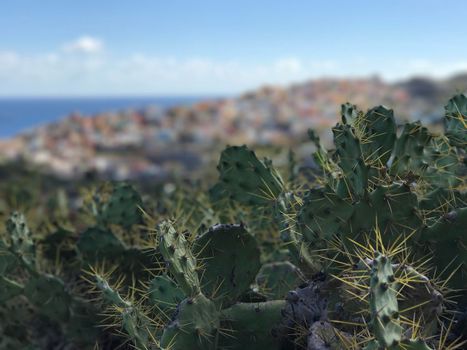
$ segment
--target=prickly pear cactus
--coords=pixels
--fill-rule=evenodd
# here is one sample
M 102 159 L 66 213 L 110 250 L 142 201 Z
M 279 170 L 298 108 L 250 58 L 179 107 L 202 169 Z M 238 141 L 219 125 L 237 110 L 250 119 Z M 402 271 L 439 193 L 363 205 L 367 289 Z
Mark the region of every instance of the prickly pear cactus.
M 249 350 L 262 349 L 281 350 L 281 342 L 278 336 L 279 334 L 277 329 L 280 325 L 282 317 L 281 310 L 285 306 L 285 302 L 281 300 L 276 300 L 260 303 L 238 303 L 222 311 L 222 317 L 221 326 L 224 330 L 219 342 L 219 348 L 226 349 L 238 349 Z
M 114 259 L 119 256 L 124 252 L 125 248 L 124 244 L 110 230 L 97 227 L 91 227 L 82 233 L 77 243 L 78 250 L 82 255 L 85 261 L 92 262 L 105 259 Z
M 119 225 L 125 228 L 129 228 L 133 225 L 141 223 L 142 217 L 142 213 L 141 209 L 142 205 L 142 200 L 138 192 L 130 185 L 126 183 L 116 183 L 113 187 L 110 197 L 102 206 L 98 219 L 104 224 L 114 224 Z
M 351 204 L 337 196 L 333 190 L 328 187 L 321 189 L 311 189 L 306 195 L 302 206 L 297 218 L 298 224 L 305 238 L 309 242 L 316 242 L 320 240 L 328 240 L 332 239 L 333 235 L 339 233 L 346 224 L 353 212 L 353 208 Z
M 11 242 L 11 251 L 25 264 L 31 268 L 33 268 L 35 261 L 35 246 L 31 236 L 31 233 L 26 223 L 24 215 L 16 212 L 11 215 L 6 224 L 7 230 L 9 234 Z
M 220 326 L 219 314 L 214 303 L 201 294 L 187 298 L 179 304 L 173 319 L 165 329 L 161 339 L 161 347 L 165 350 L 184 350 L 188 349 L 199 350 L 215 350 L 217 347 L 218 337 L 218 333 Z
M 244 146 L 232 146 L 225 149 L 222 153 L 219 162 L 218 169 L 220 173 L 220 180 L 232 199 L 248 205 L 266 205 L 274 201 L 283 190 L 284 185 L 280 176 L 267 161 L 262 162 L 258 159 L 253 151 Z
M 39 309 L 42 314 L 52 319 L 60 322 L 64 322 L 68 320 L 70 316 L 70 309 L 72 298 L 66 290 L 65 285 L 62 280 L 54 276 L 44 274 L 29 280 L 24 289 L 24 294 L 33 305 Z
M 459 94 L 450 99 L 448 103 L 445 107 L 445 116 L 444 123 L 446 135 L 450 142 L 454 146 L 461 147 L 465 148 L 467 144 L 467 97 L 463 94 Z
M 185 237 L 182 233 L 177 232 L 170 222 L 166 221 L 159 224 L 160 251 L 164 259 L 168 265 L 169 270 L 177 282 L 177 283 L 187 296 L 195 296 L 201 293 L 200 284 L 197 272 L 197 262 Z
M 246 291 L 254 280 L 260 268 L 260 252 L 255 239 L 246 229 L 243 225 L 215 225 L 195 241 L 193 248 L 193 252 L 201 266 L 199 274 L 203 293 L 212 300 L 220 304 L 224 307 L 231 305 Z
M 370 290 L 370 298 L 371 326 L 376 338 L 380 345 L 387 348 L 400 343 L 401 339 L 402 327 L 400 326 L 397 296 L 397 286 L 390 260 L 384 255 L 378 255 L 372 262 L 371 267 Z
M 171 311 L 175 310 L 177 305 L 186 297 L 182 290 L 177 286 L 175 282 L 165 275 L 160 275 L 155 277 L 150 281 L 148 298 L 151 305 L 154 305 L 157 309 L 159 311 L 165 314 L 169 313 Z
M 355 133 L 355 129 L 349 125 L 343 125 L 341 124 L 336 126 L 332 129 L 334 137 L 334 142 L 336 146 L 335 156 L 337 157 L 339 166 L 342 170 L 343 174 L 342 180 L 346 185 L 348 192 L 348 197 L 353 195 L 360 199 L 365 193 L 368 183 L 368 179 L 369 167 L 365 164 L 361 147 L 361 141 Z
M 287 261 L 283 262 L 277 262 L 265 264 L 262 266 L 256 278 L 256 284 L 258 285 L 260 292 L 266 296 L 270 300 L 279 300 L 284 299 L 287 293 L 296 286 L 305 282 L 305 277 L 299 268 Z
M 24 287 L 18 283 L 5 277 L 0 275 L 0 304 L 5 302 L 9 300 L 10 299 L 22 294 L 23 293 Z

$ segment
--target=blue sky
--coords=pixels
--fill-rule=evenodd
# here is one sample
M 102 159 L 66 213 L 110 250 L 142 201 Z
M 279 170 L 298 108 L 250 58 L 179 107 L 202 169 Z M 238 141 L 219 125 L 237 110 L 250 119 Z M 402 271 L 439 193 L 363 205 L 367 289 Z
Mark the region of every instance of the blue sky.
M 444 77 L 458 71 L 467 71 L 467 27 L 465 23 L 467 1 L 431 0 L 329 1 L 218 1 L 143 1 L 3 0 L 0 4 L 0 95 L 138 95 L 231 94 L 254 88 L 262 84 L 283 84 L 321 77 L 348 77 L 378 74 L 389 81 L 416 74 Z

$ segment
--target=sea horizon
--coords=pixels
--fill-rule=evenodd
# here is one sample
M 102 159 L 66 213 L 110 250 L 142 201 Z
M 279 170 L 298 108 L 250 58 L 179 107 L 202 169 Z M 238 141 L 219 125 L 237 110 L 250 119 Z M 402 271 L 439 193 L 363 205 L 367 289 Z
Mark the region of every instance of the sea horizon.
M 160 95 L 158 96 L 0 96 L 0 139 L 10 138 L 33 129 L 42 125 L 58 121 L 68 116 L 73 113 L 79 113 L 83 115 L 90 116 L 101 113 L 123 111 L 129 109 L 139 109 L 154 106 L 162 108 L 168 108 L 178 106 L 187 106 L 202 101 L 223 98 L 225 96 L 203 95 L 170 95 L 164 96 Z

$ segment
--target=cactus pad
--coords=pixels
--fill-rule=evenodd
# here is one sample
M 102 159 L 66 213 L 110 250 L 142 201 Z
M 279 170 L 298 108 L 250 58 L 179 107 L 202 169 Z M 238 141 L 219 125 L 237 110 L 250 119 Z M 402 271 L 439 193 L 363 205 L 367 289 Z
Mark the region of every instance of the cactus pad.
M 332 239 L 333 235 L 339 232 L 341 227 L 345 224 L 351 215 L 353 210 L 352 206 L 338 196 L 328 187 L 323 189 L 311 189 L 307 194 L 305 198 L 304 203 L 298 215 L 298 223 L 301 231 L 307 241 L 312 243 L 318 240 L 323 239 L 328 240 Z
M 148 297 L 150 304 L 155 306 L 158 311 L 165 313 L 171 310 L 175 310 L 176 306 L 185 298 L 185 294 L 183 292 L 168 276 L 164 275 L 160 275 L 155 277 L 150 281 L 149 286 Z
M 195 241 L 193 248 L 196 256 L 201 266 L 200 275 L 202 289 L 203 293 L 211 299 L 222 304 L 224 307 L 233 304 L 237 299 L 241 295 L 247 290 L 257 274 L 260 268 L 260 252 L 255 239 L 245 228 L 243 225 L 217 225 L 212 227 Z
M 267 296 L 271 300 L 283 299 L 289 290 L 293 289 L 294 287 L 303 283 L 305 278 L 299 269 L 289 262 L 277 262 L 263 265 L 260 270 L 256 278 L 256 282 L 260 289 L 261 293 Z
M 142 205 L 142 199 L 136 190 L 130 185 L 126 183 L 116 183 L 114 186 L 109 200 L 104 203 L 100 213 L 99 218 L 104 224 L 114 224 L 119 225 L 125 228 L 128 228 L 135 224 L 139 224 L 142 219 L 142 213 L 140 208 Z
M 400 343 L 402 330 L 399 319 L 399 311 L 397 297 L 397 288 L 393 271 L 390 259 L 383 255 L 378 255 L 372 262 L 371 266 L 370 289 L 370 301 L 371 323 L 372 329 L 379 344 L 387 348 Z
M 214 304 L 201 293 L 191 298 L 188 298 L 181 302 L 178 307 L 174 318 L 164 331 L 161 340 L 161 347 L 165 350 L 215 350 L 217 347 L 217 337 L 220 325 L 219 320 L 219 315 Z
M 44 274 L 29 280 L 25 287 L 24 294 L 33 305 L 44 315 L 54 320 L 61 322 L 68 321 L 70 314 L 71 296 L 66 290 L 63 281 L 57 277 L 50 275 Z
M 168 265 L 169 270 L 175 279 L 177 283 L 182 289 L 187 296 L 194 296 L 200 293 L 200 282 L 197 274 L 196 267 L 197 262 L 193 255 L 185 236 L 181 233 L 177 232 L 169 221 L 164 221 L 159 225 L 158 230 L 160 241 L 159 249 L 164 259 Z
M 227 148 L 222 152 L 218 166 L 220 176 L 220 180 L 232 199 L 248 205 L 265 205 L 276 199 L 283 190 L 283 182 L 279 175 L 269 162 L 260 162 L 253 151 L 244 146 L 233 146 Z
M 361 142 L 357 137 L 353 128 L 349 125 L 337 125 L 332 129 L 334 137 L 334 143 L 336 148 L 335 155 L 337 157 L 339 166 L 342 170 L 343 174 L 343 180 L 345 181 L 349 191 L 358 197 L 362 197 L 366 189 L 368 180 L 368 166 L 365 164 L 361 148 Z
M 97 227 L 91 227 L 82 233 L 77 244 L 78 249 L 86 261 L 91 262 L 98 260 L 115 258 L 120 256 L 124 252 L 125 248 L 123 244 L 110 230 Z
M 445 132 L 452 145 L 465 148 L 467 145 L 467 97 L 463 94 L 459 94 L 450 99 L 448 103 L 445 107 L 445 116 L 444 120 Z

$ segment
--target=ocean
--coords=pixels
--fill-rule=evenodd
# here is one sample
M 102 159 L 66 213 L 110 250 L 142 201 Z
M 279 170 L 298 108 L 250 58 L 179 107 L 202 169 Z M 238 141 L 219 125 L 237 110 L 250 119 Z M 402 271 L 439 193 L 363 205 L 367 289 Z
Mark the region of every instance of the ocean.
M 0 138 L 6 138 L 11 137 L 19 133 L 50 122 L 56 121 L 74 112 L 78 112 L 84 115 L 90 115 L 102 112 L 125 110 L 131 108 L 136 109 L 149 106 L 158 106 L 163 108 L 167 108 L 180 105 L 189 105 L 204 100 L 215 98 L 216 97 L 196 96 L 180 97 L 136 97 L 84 98 L 0 98 Z

